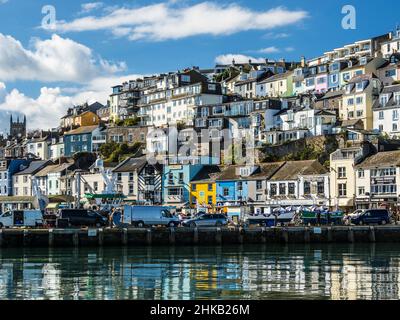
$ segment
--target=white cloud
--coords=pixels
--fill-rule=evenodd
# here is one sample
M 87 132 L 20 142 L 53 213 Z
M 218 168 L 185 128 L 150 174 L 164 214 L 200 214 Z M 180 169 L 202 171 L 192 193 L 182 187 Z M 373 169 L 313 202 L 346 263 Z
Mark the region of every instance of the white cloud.
M 290 47 L 286 47 L 285 50 L 287 52 L 293 52 L 295 49 L 296 48 Z
M 278 47 L 272 46 L 270 47 L 264 48 L 257 51 L 257 52 L 267 54 L 276 53 L 280 52 L 280 49 L 276 48 Z
M 103 75 L 115 73 L 126 69 L 125 63 L 113 63 L 100 58 L 95 57 L 91 49 L 79 43 L 67 38 L 63 38 L 55 34 L 48 40 L 35 39 L 31 40 L 32 50 L 24 48 L 20 42 L 12 37 L 4 35 L 0 33 L 0 80 L 4 81 L 15 80 L 36 80 L 45 82 L 60 81 L 83 83 L 87 82 L 96 77 Z
M 261 63 L 265 62 L 265 58 L 257 58 L 250 56 L 239 54 L 224 54 L 226 55 L 221 55 L 217 57 L 216 56 L 215 62 L 218 64 L 231 64 L 234 59 L 236 63 L 248 63 L 250 59 L 253 63 Z
M 110 94 L 112 86 L 129 80 L 136 79 L 143 76 L 134 74 L 118 77 L 114 76 L 108 77 L 100 77 L 94 79 L 84 86 L 72 88 L 62 88 L 58 87 L 54 88 L 45 87 L 41 88 L 38 97 L 34 98 L 27 96 L 16 89 L 12 89 L 9 93 L 6 89 L 4 83 L 0 82 L 0 132 L 8 131 L 8 128 L 1 127 L 7 113 L 22 113 L 26 115 L 28 120 L 28 129 L 34 129 L 41 128 L 43 129 L 54 128 L 59 125 L 60 119 L 69 107 L 87 102 L 92 103 L 96 101 L 106 104 Z
M 163 3 L 134 8 L 119 7 L 110 9 L 103 16 L 87 16 L 70 21 L 57 21 L 56 30 L 63 32 L 76 32 L 100 30 L 109 30 L 115 35 L 124 36 L 132 40 L 163 41 L 173 39 L 180 39 L 197 35 L 228 35 L 244 31 L 255 30 L 266 30 L 289 25 L 299 22 L 308 17 L 308 13 L 302 10 L 292 11 L 283 7 L 279 7 L 264 11 L 254 11 L 236 4 L 224 5 L 213 2 L 204 2 L 192 5 L 175 4 L 175 1 Z
M 281 39 L 290 37 L 290 34 L 286 33 L 278 33 L 270 32 L 264 35 L 265 40 L 266 39 Z
M 94 10 L 100 9 L 104 4 L 101 2 L 92 2 L 90 3 L 85 3 L 81 4 L 81 11 L 80 13 L 82 14 L 90 12 Z

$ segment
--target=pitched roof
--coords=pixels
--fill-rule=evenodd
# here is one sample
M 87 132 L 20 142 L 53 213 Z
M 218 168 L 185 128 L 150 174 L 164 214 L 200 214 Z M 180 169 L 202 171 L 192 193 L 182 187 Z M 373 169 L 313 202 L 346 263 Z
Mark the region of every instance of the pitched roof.
M 288 72 L 277 74 L 276 74 L 262 81 L 259 82 L 261 83 L 267 83 L 276 81 L 287 78 L 292 74 L 293 74 L 293 71 L 286 71 Z
M 200 182 L 214 182 L 219 176 L 221 172 L 221 167 L 214 165 L 208 165 L 206 166 L 205 166 L 192 178 L 191 182 L 199 183 Z
M 133 171 L 142 169 L 147 163 L 146 155 L 142 157 L 138 158 L 132 158 L 134 157 L 129 158 L 122 162 L 114 168 L 113 172 L 131 172 Z
M 288 161 L 272 176 L 271 181 L 275 181 L 296 180 L 299 175 L 304 175 L 325 174 L 328 172 L 326 168 L 319 163 L 318 160 L 307 160 L 303 161 Z
M 75 135 L 91 133 L 98 128 L 98 125 L 93 125 L 95 126 L 83 126 L 65 133 L 65 135 Z
M 285 162 L 277 162 L 275 163 L 265 163 L 256 165 L 257 169 L 248 177 L 241 177 L 237 172 L 238 168 L 246 167 L 243 165 L 234 165 L 225 167 L 224 169 L 218 177 L 217 180 L 221 181 L 242 180 L 249 180 L 268 179 L 278 171 L 282 166 Z
M 40 160 L 38 161 L 34 161 L 30 163 L 29 167 L 26 168 L 26 169 L 19 172 L 15 175 L 26 175 L 31 174 L 31 175 L 36 173 L 40 170 L 46 165 L 52 162 L 48 160 Z
M 356 166 L 356 168 L 370 168 L 374 167 L 391 166 L 400 166 L 400 150 L 395 150 L 397 151 L 380 152 L 367 158 L 363 162 Z

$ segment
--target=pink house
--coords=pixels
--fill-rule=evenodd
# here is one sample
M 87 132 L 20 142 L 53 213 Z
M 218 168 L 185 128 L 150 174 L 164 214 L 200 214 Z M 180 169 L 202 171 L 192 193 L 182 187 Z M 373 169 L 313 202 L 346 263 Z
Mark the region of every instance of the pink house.
M 328 91 L 328 74 L 326 73 L 318 75 L 317 74 L 315 81 L 315 91 L 318 93 L 323 93 Z

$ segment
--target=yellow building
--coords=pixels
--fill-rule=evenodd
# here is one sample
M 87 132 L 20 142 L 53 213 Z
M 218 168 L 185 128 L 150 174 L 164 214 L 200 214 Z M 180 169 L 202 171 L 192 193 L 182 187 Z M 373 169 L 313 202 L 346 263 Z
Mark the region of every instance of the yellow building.
M 194 208 L 199 207 L 203 207 L 213 209 L 216 205 L 216 183 L 215 181 L 218 176 L 220 172 L 220 168 L 217 166 L 205 166 L 192 180 L 190 183 L 190 205 Z
M 330 155 L 330 207 L 334 209 L 342 209 L 346 211 L 351 211 L 355 208 L 356 188 L 356 173 L 354 167 L 364 159 L 368 151 L 361 147 L 352 147 L 348 148 L 339 149 Z
M 77 126 L 81 127 L 82 126 L 91 126 L 98 125 L 100 122 L 98 115 L 90 111 L 86 111 L 79 115 L 74 117 L 74 125 Z

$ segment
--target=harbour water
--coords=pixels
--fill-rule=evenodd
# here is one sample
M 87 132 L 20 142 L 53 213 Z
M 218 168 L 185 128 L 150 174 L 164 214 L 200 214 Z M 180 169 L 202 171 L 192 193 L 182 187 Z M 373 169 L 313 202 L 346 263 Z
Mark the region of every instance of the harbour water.
M 105 248 L 11 249 L 1 249 L 0 254 L 0 299 L 183 299 L 395 299 L 400 299 L 400 247 L 395 244 L 361 244 L 345 245 L 334 244 L 330 245 L 264 245 L 221 247 L 151 247 Z

